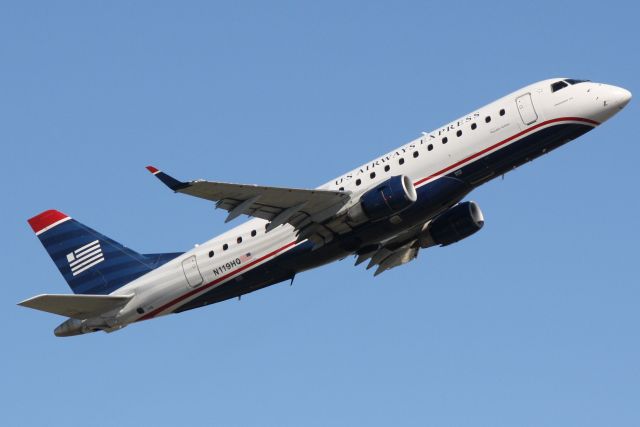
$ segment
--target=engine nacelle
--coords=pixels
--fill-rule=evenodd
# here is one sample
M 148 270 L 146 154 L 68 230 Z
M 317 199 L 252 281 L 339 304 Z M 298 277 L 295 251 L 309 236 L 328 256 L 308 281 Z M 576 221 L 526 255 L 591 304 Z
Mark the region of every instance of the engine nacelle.
M 484 226 L 484 218 L 482 212 L 477 204 L 472 201 L 461 203 L 451 208 L 440 215 L 430 222 L 424 231 L 419 235 L 418 240 L 420 246 L 424 248 L 436 245 L 445 246 L 459 241 L 479 231 Z
M 379 184 L 374 188 L 364 193 L 361 197 L 359 202 L 348 211 L 349 222 L 357 224 L 362 223 L 368 220 L 375 220 L 391 216 L 407 208 L 417 200 L 417 194 L 413 183 L 409 177 L 405 175 L 394 176 Z

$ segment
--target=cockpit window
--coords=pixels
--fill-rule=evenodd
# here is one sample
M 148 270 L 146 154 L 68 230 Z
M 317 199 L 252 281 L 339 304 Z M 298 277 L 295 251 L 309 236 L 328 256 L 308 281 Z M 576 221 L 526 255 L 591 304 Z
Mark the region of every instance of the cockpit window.
M 573 85 L 585 82 L 589 82 L 590 80 L 572 79 L 565 79 L 565 82 L 570 83 L 568 84 Z
M 551 85 L 551 91 L 554 92 L 558 91 L 568 86 L 568 84 L 564 81 L 559 81 L 552 84 Z

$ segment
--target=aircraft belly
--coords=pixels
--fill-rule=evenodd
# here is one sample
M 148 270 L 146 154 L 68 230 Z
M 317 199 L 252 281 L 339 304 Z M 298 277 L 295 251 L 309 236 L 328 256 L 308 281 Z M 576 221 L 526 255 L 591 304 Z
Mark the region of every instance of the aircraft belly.
M 593 129 L 590 125 L 570 123 L 555 125 L 538 131 L 506 146 L 452 172 L 449 176 L 454 176 L 471 184 L 474 188 L 482 184 L 546 153 L 576 138 Z

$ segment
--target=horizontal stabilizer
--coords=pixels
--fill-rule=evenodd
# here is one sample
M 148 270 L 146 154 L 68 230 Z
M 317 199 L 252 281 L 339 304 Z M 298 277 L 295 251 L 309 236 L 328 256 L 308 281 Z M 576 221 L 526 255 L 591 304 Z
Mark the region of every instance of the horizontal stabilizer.
M 134 296 L 132 295 L 101 295 L 41 294 L 33 297 L 19 303 L 18 305 L 60 315 L 78 319 L 86 319 L 94 317 L 122 307 Z

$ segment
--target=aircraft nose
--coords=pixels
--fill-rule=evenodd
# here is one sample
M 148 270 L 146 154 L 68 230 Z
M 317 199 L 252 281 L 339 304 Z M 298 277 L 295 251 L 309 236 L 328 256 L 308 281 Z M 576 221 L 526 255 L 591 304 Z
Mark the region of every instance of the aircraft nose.
M 612 101 L 614 105 L 620 109 L 624 108 L 628 104 L 632 97 L 631 92 L 621 87 L 614 86 L 612 89 Z
M 587 93 L 591 93 L 594 98 L 595 103 L 590 111 L 593 119 L 601 123 L 609 119 L 623 109 L 630 101 L 632 97 L 631 92 L 621 87 L 599 83 L 588 88 Z

